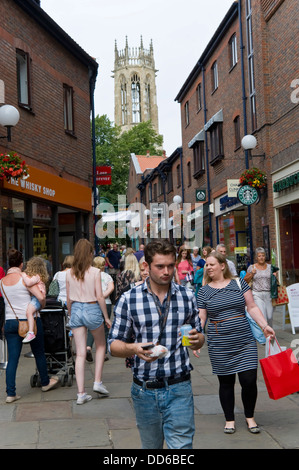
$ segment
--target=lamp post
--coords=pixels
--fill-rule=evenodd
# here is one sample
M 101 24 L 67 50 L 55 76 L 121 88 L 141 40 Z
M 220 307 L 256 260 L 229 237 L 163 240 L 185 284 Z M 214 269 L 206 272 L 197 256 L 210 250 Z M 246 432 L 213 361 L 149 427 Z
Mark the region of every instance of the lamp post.
M 7 135 L 5 136 L 1 136 L 0 138 L 6 138 L 8 142 L 11 142 L 11 128 L 15 126 L 16 126 L 19 121 L 20 117 L 19 111 L 14 107 L 10 105 L 4 105 L 0 107 L 0 125 L 7 128 Z
M 249 159 L 248 157 L 252 158 L 253 157 L 259 157 L 263 156 L 265 159 L 265 154 L 261 155 L 252 155 L 251 152 L 257 145 L 257 139 L 252 135 L 248 134 L 243 137 L 241 141 L 241 145 L 243 148 L 245 152 L 245 157 L 246 169 L 249 169 Z M 253 262 L 253 254 L 252 233 L 251 207 L 249 205 L 248 208 L 248 225 L 249 239 L 250 255 L 250 259 L 251 265 Z

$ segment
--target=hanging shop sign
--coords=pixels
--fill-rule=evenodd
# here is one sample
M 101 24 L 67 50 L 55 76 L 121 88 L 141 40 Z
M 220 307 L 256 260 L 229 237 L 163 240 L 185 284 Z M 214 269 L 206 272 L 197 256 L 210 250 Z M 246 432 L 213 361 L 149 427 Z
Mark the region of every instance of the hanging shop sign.
M 96 185 L 111 185 L 112 182 L 111 177 L 111 167 L 109 166 L 97 166 L 96 169 Z
M 206 190 L 196 189 L 195 193 L 196 197 L 196 201 L 198 202 L 202 202 L 206 201 Z
M 260 193 L 258 189 L 253 187 L 249 185 L 242 185 L 238 191 L 237 197 L 240 202 L 244 205 L 249 206 L 255 203 L 258 203 L 260 199 Z

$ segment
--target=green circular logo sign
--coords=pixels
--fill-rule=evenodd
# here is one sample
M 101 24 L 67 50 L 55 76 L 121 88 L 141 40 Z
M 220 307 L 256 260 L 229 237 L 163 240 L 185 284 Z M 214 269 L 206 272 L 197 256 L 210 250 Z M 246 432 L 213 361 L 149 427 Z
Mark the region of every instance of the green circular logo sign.
M 255 188 L 249 185 L 243 185 L 245 186 L 241 186 L 239 190 L 238 189 L 237 197 L 240 202 L 244 205 L 248 206 L 259 202 L 260 196 L 259 191 Z

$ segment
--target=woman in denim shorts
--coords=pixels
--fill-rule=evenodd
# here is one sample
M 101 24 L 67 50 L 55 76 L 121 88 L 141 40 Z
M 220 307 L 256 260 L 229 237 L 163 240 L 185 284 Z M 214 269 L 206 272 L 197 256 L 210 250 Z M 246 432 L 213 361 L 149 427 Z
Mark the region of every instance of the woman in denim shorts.
M 78 392 L 77 404 L 83 404 L 92 399 L 90 395 L 86 394 L 84 385 L 87 329 L 93 334 L 96 351 L 95 372 L 95 379 L 93 387 L 93 391 L 103 395 L 110 394 L 102 383 L 102 373 L 105 356 L 105 343 L 104 320 L 107 327 L 111 328 L 111 322 L 108 316 L 105 300 L 102 292 L 101 281 L 101 272 L 96 268 L 92 266 L 93 256 L 93 248 L 90 242 L 86 239 L 82 239 L 77 242 L 74 251 L 74 258 L 72 268 L 67 271 L 66 279 L 67 301 L 67 307 L 70 314 L 70 321 L 69 325 L 72 330 L 76 347 L 76 360 L 75 369 Z

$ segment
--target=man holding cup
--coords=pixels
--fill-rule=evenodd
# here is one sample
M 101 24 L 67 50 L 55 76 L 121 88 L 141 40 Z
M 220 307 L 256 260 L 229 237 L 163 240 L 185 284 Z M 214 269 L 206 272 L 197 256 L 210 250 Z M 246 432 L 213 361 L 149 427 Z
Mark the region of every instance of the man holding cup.
M 169 449 L 191 448 L 195 431 L 193 397 L 190 376 L 192 368 L 189 358 L 188 348 L 182 345 L 180 329 L 184 324 L 191 324 L 192 328 L 189 334 L 190 348 L 194 350 L 200 349 L 204 343 L 204 337 L 199 319 L 195 298 L 192 291 L 173 282 L 176 257 L 175 247 L 166 240 L 156 240 L 148 244 L 144 249 L 145 261 L 148 266 L 149 276 L 144 283 L 122 294 L 114 310 L 114 322 L 111 329 L 109 342 L 111 354 L 120 357 L 129 357 L 134 355 L 133 378 L 131 394 L 135 410 L 137 423 L 143 448 L 154 449 L 163 449 L 164 438 Z M 157 345 L 163 346 L 161 353 L 156 352 Z M 130 342 L 132 333 L 135 338 L 135 343 Z

